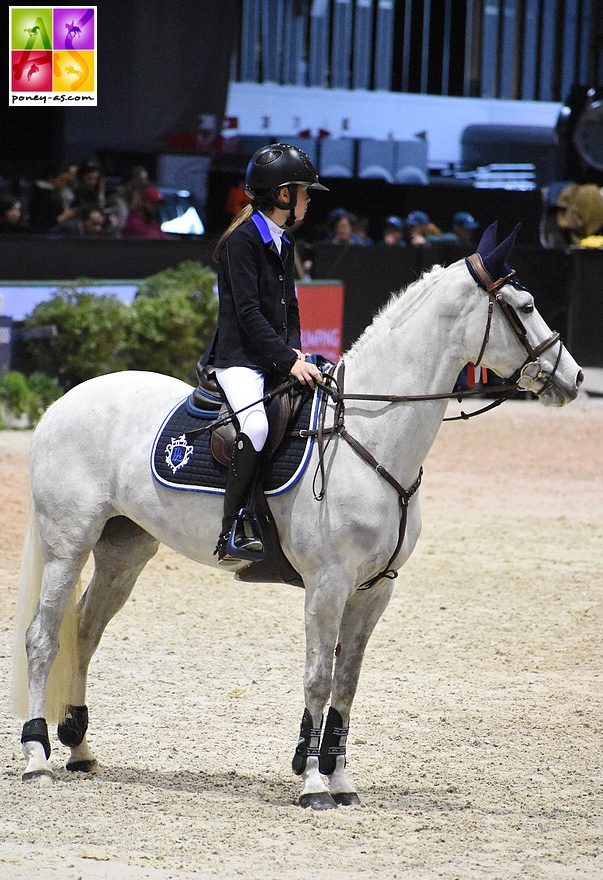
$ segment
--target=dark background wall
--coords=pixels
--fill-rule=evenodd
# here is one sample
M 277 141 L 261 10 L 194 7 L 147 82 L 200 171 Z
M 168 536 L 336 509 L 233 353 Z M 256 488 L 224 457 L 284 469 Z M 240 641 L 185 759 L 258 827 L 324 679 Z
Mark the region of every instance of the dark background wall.
M 76 161 L 100 150 L 154 152 L 165 147 L 165 134 L 178 132 L 197 133 L 200 114 L 215 114 L 220 126 L 226 102 L 231 57 L 240 26 L 240 0 L 179 0 L 173 4 L 160 0 L 104 0 L 99 6 L 97 27 L 98 49 L 98 106 L 87 108 L 9 108 L 5 90 L 8 79 L 7 58 L 2 59 L 0 106 L 0 174 L 35 173 L 50 160 L 66 158 Z

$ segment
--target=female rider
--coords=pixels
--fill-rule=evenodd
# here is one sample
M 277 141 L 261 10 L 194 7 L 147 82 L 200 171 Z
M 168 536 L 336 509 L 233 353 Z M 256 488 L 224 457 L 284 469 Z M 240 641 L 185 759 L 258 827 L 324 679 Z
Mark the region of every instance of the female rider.
M 219 313 L 217 333 L 213 345 L 200 361 L 215 371 L 217 380 L 233 411 L 238 412 L 238 429 L 227 479 L 222 526 L 216 550 L 220 564 L 242 558 L 262 558 L 263 548 L 260 536 L 246 534 L 243 528 L 235 528 L 238 513 L 244 506 L 257 469 L 258 457 L 267 439 L 268 425 L 263 399 L 265 378 L 269 375 L 290 376 L 311 387 L 322 381 L 317 366 L 306 361 L 301 349 L 299 315 L 294 283 L 294 241 L 287 228 L 303 219 L 310 201 L 309 189 L 325 190 L 310 159 L 302 150 L 286 144 L 276 143 L 261 147 L 252 157 L 246 169 L 245 186 L 252 203 L 243 208 L 220 238 L 214 253 L 218 268 Z

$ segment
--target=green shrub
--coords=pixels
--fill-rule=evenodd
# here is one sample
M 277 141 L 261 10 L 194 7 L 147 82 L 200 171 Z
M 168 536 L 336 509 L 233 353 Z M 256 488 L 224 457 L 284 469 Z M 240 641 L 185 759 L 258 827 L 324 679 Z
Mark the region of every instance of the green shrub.
M 61 396 L 61 391 L 56 380 L 39 372 L 27 377 L 20 372 L 12 371 L 0 378 L 0 400 L 4 405 L 6 413 L 16 419 L 26 415 L 29 426 L 35 426 L 46 408 L 53 402 Z M 0 418 L 0 429 L 5 427 L 5 420 Z
M 127 365 L 124 352 L 125 337 L 129 320 L 129 306 L 113 296 L 103 296 L 80 290 L 75 286 L 60 289 L 52 299 L 38 304 L 24 322 L 24 329 L 32 329 L 53 324 L 57 329 L 57 335 L 49 338 L 27 341 L 25 345 L 28 358 L 34 371 L 42 372 L 55 379 L 64 390 L 97 375 L 124 369 Z
M 28 414 L 30 409 L 33 392 L 25 376 L 21 372 L 11 371 L 0 378 L 0 398 L 5 404 L 10 413 L 17 417 Z
M 214 330 L 217 318 L 217 299 L 214 292 L 216 280 L 215 273 L 201 264 L 187 260 L 174 269 L 168 269 L 148 278 L 140 287 L 130 309 L 130 320 L 127 336 L 127 356 L 129 368 L 153 371 L 191 381 L 197 359 L 206 347 Z
M 189 381 L 193 378 L 196 361 L 208 344 L 217 321 L 216 275 L 212 270 L 195 261 L 187 261 L 172 269 L 168 269 L 151 276 L 140 284 L 134 302 L 129 305 L 112 296 L 94 294 L 78 288 L 77 284 L 59 289 L 51 299 L 38 304 L 24 322 L 24 331 L 46 326 L 56 326 L 57 335 L 45 338 L 31 339 L 24 343 L 27 360 L 34 372 L 43 373 L 64 390 L 95 376 L 124 369 L 147 370 L 174 376 Z M 46 392 L 52 397 L 52 388 L 46 384 Z M 92 283 L 81 279 L 80 285 Z

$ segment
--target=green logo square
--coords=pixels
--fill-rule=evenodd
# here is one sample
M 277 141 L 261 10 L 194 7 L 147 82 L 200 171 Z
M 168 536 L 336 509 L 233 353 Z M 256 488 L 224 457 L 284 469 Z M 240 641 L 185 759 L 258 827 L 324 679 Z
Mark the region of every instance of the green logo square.
M 33 8 L 25 7 L 11 7 L 11 50 L 36 50 L 52 48 L 52 7 Z

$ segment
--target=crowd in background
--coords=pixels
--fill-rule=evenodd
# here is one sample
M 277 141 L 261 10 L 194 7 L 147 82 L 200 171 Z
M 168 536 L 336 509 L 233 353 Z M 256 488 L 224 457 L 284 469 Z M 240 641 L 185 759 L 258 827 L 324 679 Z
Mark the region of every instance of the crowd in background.
M 150 181 L 147 169 L 142 166 L 133 166 L 116 186 L 109 188 L 101 165 L 94 157 L 77 165 L 59 164 L 51 167 L 46 175 L 32 182 L 24 199 L 7 191 L 0 193 L 0 234 L 37 233 L 59 236 L 124 237 L 167 238 L 168 234 L 162 231 L 160 212 L 163 197 L 159 189 Z
M 0 186 L 0 234 L 39 233 L 58 237 L 73 236 L 116 238 L 169 238 L 170 234 L 162 229 L 162 221 L 168 217 L 164 196 L 143 165 L 132 166 L 121 179 L 108 181 L 100 162 L 94 156 L 77 165 L 57 164 L 39 179 L 32 181 L 21 197 Z M 326 242 L 341 245 L 392 247 L 428 246 L 435 243 L 446 242 L 470 249 L 477 244 L 482 224 L 466 210 L 457 210 L 453 216 L 450 230 L 442 230 L 422 209 L 413 210 L 405 216 L 393 215 L 367 218 L 340 207 L 331 211 L 313 233 L 311 243 Z M 578 185 L 568 180 L 552 183 L 543 192 L 543 209 L 540 232 L 541 245 L 548 248 L 603 247 L 603 191 L 594 184 Z M 248 201 L 243 188 L 241 184 L 229 190 L 225 207 L 228 216 L 234 216 Z M 380 233 L 373 239 L 369 234 L 368 229 Z M 303 240 L 305 236 L 302 228 L 298 237 Z

